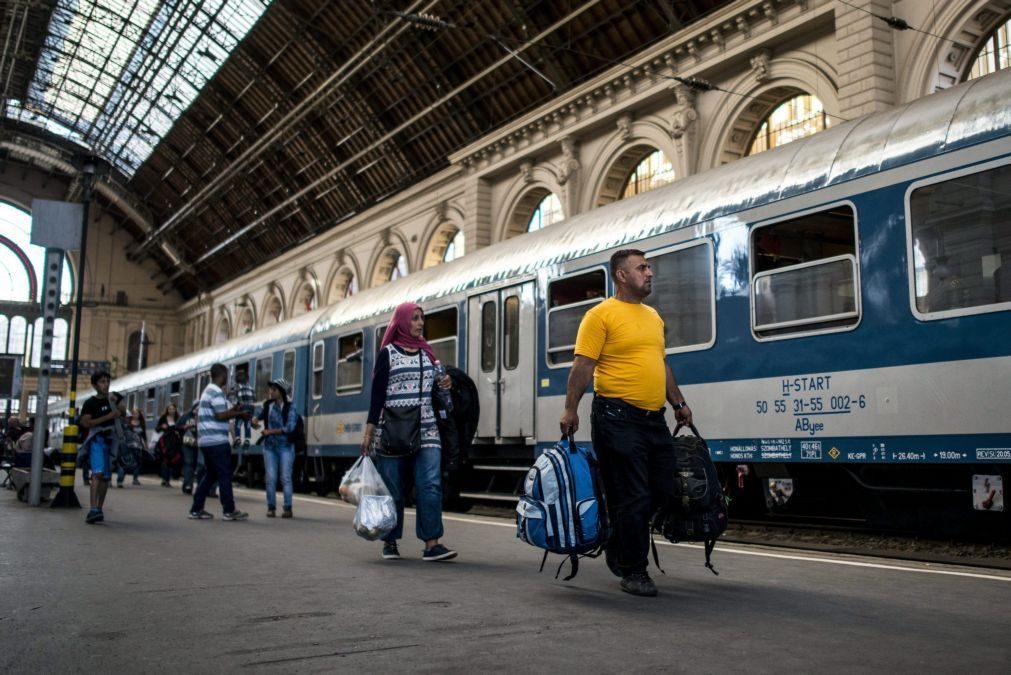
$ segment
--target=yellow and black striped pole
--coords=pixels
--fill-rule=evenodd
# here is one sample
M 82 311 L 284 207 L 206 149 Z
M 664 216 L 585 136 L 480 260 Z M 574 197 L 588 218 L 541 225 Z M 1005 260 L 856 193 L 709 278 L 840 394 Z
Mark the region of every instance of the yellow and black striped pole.
M 71 378 L 69 395 L 68 424 L 64 429 L 64 434 L 59 491 L 52 503 L 52 508 L 81 508 L 73 489 L 76 476 L 78 424 L 76 405 L 76 395 L 80 342 L 81 320 L 83 301 L 90 203 L 92 199 L 96 175 L 103 172 L 108 165 L 100 157 L 89 155 L 75 155 L 72 162 L 80 171 L 82 190 L 83 213 L 78 264 L 72 350 Z
M 68 419 L 72 422 L 64 428 L 59 485 L 59 490 L 51 505 L 54 508 L 82 508 L 74 490 L 76 476 L 78 448 L 77 445 L 78 433 L 76 409 L 76 393 L 72 388 L 69 397 Z

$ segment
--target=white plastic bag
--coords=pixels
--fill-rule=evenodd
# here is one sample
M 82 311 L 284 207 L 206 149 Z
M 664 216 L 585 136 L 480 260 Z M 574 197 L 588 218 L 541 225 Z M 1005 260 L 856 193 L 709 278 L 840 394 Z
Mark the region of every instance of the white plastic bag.
M 362 468 L 364 457 L 359 457 L 357 461 L 348 470 L 344 475 L 339 486 L 339 496 L 345 501 L 354 505 L 358 505 L 360 500 L 362 485 Z
M 397 516 L 395 503 L 371 458 L 364 456 L 361 462 L 361 485 L 359 502 L 353 522 L 355 533 L 371 542 L 385 537 L 397 526 Z

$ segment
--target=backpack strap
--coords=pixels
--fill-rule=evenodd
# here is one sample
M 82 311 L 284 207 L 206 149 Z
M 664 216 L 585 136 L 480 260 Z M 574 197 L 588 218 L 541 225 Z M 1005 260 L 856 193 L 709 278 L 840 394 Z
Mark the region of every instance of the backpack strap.
M 561 561 L 555 575 L 556 580 L 559 576 L 562 568 L 567 559 L 571 564 L 571 572 L 568 576 L 563 578 L 564 581 L 568 581 L 574 578 L 578 574 L 579 564 L 579 556 L 576 554 L 569 554 L 569 556 Z
M 658 550 L 656 546 L 654 537 L 651 532 L 650 537 L 650 541 L 652 552 L 654 562 L 656 567 L 660 572 L 660 573 L 665 575 L 665 572 L 662 568 L 659 563 L 658 554 Z
M 705 565 L 713 574 L 718 576 L 719 574 L 712 565 L 710 560 L 711 554 L 715 546 L 716 540 L 714 539 L 707 539 L 704 543 L 705 556 L 706 560 Z

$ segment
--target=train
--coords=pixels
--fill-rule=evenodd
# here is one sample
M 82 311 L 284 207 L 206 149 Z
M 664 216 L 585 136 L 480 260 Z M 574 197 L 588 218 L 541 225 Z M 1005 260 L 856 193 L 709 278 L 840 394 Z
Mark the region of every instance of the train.
M 369 403 L 370 373 L 386 325 L 399 302 L 418 302 L 426 312 L 426 336 L 443 363 L 463 370 L 475 385 L 481 409 L 469 456 L 457 479 L 461 498 L 515 500 L 526 470 L 540 451 L 556 442 L 576 333 L 584 312 L 613 293 L 607 260 L 623 247 L 644 250 L 656 271 L 650 303 L 664 318 L 668 360 L 726 482 L 732 512 L 830 519 L 1004 538 L 1011 532 L 1004 495 L 1011 457 L 1011 71 L 1001 71 L 889 110 L 839 124 L 828 130 L 498 243 L 248 335 L 121 377 L 111 385 L 150 417 L 172 399 L 185 409 L 203 389 L 211 363 L 246 369 L 260 399 L 271 377 L 282 376 L 295 384 L 294 403 L 305 419 L 308 445 L 307 471 L 318 492 L 329 492 L 358 450 Z M 591 396 L 584 396 L 578 414 L 588 421 Z M 577 441 L 590 443 L 588 422 L 581 426 Z

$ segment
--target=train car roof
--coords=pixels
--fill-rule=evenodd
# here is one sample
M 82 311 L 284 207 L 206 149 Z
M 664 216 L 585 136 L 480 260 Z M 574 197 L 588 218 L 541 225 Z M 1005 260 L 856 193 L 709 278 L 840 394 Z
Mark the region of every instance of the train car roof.
M 176 358 L 115 379 L 110 389 L 116 391 L 129 391 L 145 387 L 154 383 L 173 379 L 187 373 L 203 370 L 218 362 L 225 363 L 247 355 L 307 339 L 311 328 L 326 311 L 319 309 L 201 350 L 188 355 Z
M 849 121 L 814 135 L 675 182 L 667 186 L 578 215 L 544 229 L 469 253 L 460 259 L 408 275 L 396 282 L 369 289 L 328 308 L 313 329 L 314 335 L 391 311 L 402 301 L 422 303 L 472 288 L 532 275 L 539 270 L 571 260 L 768 203 L 805 193 L 1011 134 L 1011 70 L 1004 70 L 948 89 L 895 108 Z

